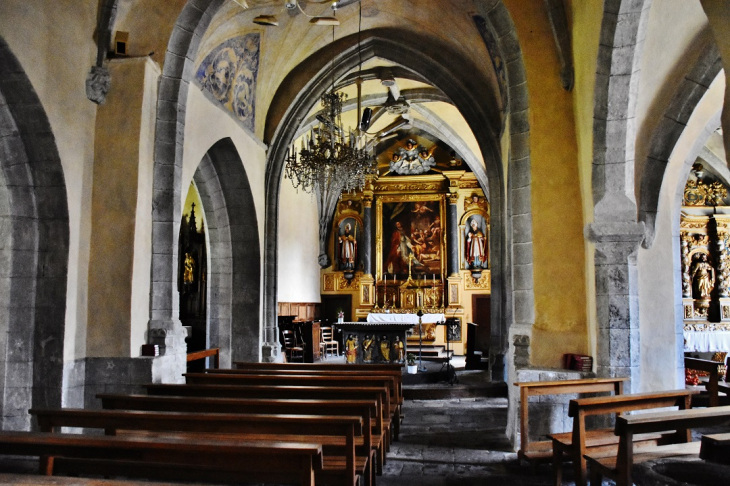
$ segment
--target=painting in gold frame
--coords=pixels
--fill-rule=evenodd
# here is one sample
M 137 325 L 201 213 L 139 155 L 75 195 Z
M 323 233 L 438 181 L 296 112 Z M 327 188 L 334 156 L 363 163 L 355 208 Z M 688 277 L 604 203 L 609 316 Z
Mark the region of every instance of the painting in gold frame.
M 383 277 L 404 280 L 408 277 L 408 256 L 413 254 L 412 273 L 414 278 L 424 276 L 429 280 L 435 279 L 439 282 L 445 273 L 446 258 L 445 221 L 445 196 L 441 194 L 429 195 L 385 195 L 376 197 L 376 249 L 377 273 L 382 280 Z

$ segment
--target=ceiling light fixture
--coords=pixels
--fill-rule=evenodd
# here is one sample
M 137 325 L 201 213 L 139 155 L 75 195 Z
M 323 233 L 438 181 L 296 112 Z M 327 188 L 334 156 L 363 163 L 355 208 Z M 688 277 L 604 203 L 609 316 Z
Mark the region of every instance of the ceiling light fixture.
M 259 25 L 270 26 L 278 26 L 279 24 L 277 17 L 274 15 L 259 15 L 253 19 L 253 22 Z
M 290 179 L 295 188 L 317 196 L 320 222 L 320 248 L 319 263 L 324 269 L 330 265 L 330 259 L 326 250 L 326 237 L 336 204 L 343 192 L 363 189 L 367 177 L 377 172 L 377 165 L 373 156 L 367 146 L 367 142 L 362 132 L 358 129 L 346 133 L 341 122 L 342 106 L 347 97 L 345 93 L 335 91 L 335 52 L 333 44 L 332 73 L 332 81 L 331 88 L 321 96 L 322 110 L 316 117 L 320 124 L 301 139 L 301 147 L 298 153 L 294 144 L 287 152 L 285 158 L 285 176 Z M 334 42 L 335 29 L 334 24 L 332 28 Z

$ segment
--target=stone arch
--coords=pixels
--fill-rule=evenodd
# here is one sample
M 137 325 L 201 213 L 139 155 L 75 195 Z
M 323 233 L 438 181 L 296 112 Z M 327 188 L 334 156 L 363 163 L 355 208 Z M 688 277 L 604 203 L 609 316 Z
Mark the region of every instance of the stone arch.
M 425 77 L 451 100 L 471 127 L 484 155 L 487 177 L 482 177 L 479 183 L 490 189 L 494 227 L 504 227 L 505 201 L 498 134 L 501 130 L 501 116 L 494 110 L 498 106 L 496 94 L 483 88 L 487 83 L 476 75 L 467 79 L 452 74 L 465 71 L 479 73 L 478 69 L 469 69 L 471 63 L 443 45 L 434 45 L 434 39 L 414 39 L 413 34 L 404 39 L 403 33 L 386 29 L 376 29 L 363 32 L 361 43 L 362 59 L 381 58 L 396 63 Z M 357 35 L 342 39 L 314 54 L 289 73 L 272 101 L 265 132 L 271 138 L 266 177 L 266 240 L 264 280 L 264 304 L 265 312 L 264 359 L 276 359 L 276 315 L 277 259 L 276 238 L 278 222 L 278 199 L 286 150 L 310 108 L 317 103 L 321 95 L 329 86 L 332 78 L 337 79 L 358 65 Z M 499 337 L 496 353 L 503 355 L 506 351 L 503 336 L 507 333 L 503 317 L 505 276 L 504 232 L 493 232 L 491 244 L 494 265 L 492 277 L 493 325 Z M 424 53 L 417 45 L 429 45 L 440 54 L 437 59 Z M 337 52 L 332 60 L 332 50 Z
M 7 296 L 0 311 L 0 403 L 3 429 L 28 429 L 31 421 L 26 409 L 33 407 L 60 407 L 62 402 L 63 352 L 69 243 L 68 208 L 64 174 L 52 130 L 42 105 L 23 69 L 5 41 L 0 36 L 0 180 L 0 253 L 5 271 L 0 286 Z
M 161 329 L 173 337 L 168 341 L 179 345 L 183 342 L 181 326 L 179 322 L 179 298 L 175 284 L 177 261 L 177 240 L 179 232 L 179 224 L 183 154 L 184 129 L 187 97 L 191 74 L 194 70 L 194 60 L 203 36 L 216 12 L 225 0 L 189 0 L 182 10 L 172 31 L 166 52 L 162 75 L 159 82 L 156 122 L 152 213 L 153 227 L 150 316 L 150 334 L 161 334 L 152 329 Z M 180 350 L 174 350 L 173 354 L 180 355 Z
M 257 361 L 259 355 L 260 257 L 259 234 L 253 196 L 243 164 L 231 139 L 227 138 L 219 141 L 210 148 L 201 161 L 194 175 L 194 180 L 199 191 L 208 228 L 209 266 L 207 323 L 209 346 L 221 348 L 221 366 L 230 368 L 232 361 Z
M 596 244 L 595 270 L 597 313 L 597 371 L 600 376 L 625 376 L 631 379 L 628 389 L 635 392 L 640 388 L 640 352 L 638 294 L 638 284 L 636 276 L 636 252 L 644 236 L 644 224 L 637 221 L 637 212 L 631 175 L 634 171 L 634 143 L 636 136 L 636 128 L 634 123 L 642 53 L 651 0 L 614 0 L 605 2 L 600 36 L 594 100 L 593 157 L 592 179 L 594 203 L 594 222 L 588 225 L 585 236 Z
M 717 46 L 713 43 L 706 47 L 695 64 L 691 67 L 678 86 L 673 96 L 652 136 L 647 160 L 641 175 L 639 199 L 639 220 L 645 223 L 646 236 L 642 244 L 643 248 L 649 248 L 653 245 L 655 224 L 659 195 L 670 156 L 683 132 L 689 119 L 698 103 L 704 95 L 712 82 L 722 69 L 722 61 Z

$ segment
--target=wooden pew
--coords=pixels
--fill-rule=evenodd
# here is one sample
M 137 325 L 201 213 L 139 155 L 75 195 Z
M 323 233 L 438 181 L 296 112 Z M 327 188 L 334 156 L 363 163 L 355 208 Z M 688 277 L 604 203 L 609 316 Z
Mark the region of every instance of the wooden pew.
M 239 440 L 249 442 L 317 443 L 323 445 L 323 468 L 315 474 L 316 483 L 359 485 L 359 477 L 367 477 L 370 485 L 370 452 L 369 447 L 366 456 L 356 456 L 356 436 L 362 445 L 363 421 L 361 416 L 338 416 L 279 414 L 240 414 L 124 411 L 104 410 L 62 409 L 48 410 L 30 409 L 30 413 L 36 416 L 41 432 L 52 432 L 61 427 L 75 427 L 103 429 L 107 435 L 116 435 L 118 431 L 173 432 L 182 432 L 186 434 L 173 436 L 185 440 L 208 439 Z M 328 454 L 324 447 L 329 448 L 334 453 Z
M 373 436 L 382 436 L 382 431 L 378 429 L 377 422 L 370 422 L 376 415 L 378 408 L 375 400 L 324 400 L 302 399 L 244 399 L 135 395 L 113 394 L 98 394 L 97 398 L 101 399 L 103 408 L 110 410 L 130 410 L 217 413 L 259 413 L 264 409 L 267 413 L 282 414 L 336 415 L 356 415 L 362 417 L 364 425 L 372 423 L 372 427 L 364 426 L 363 437 L 363 450 L 373 452 L 378 475 L 382 475 L 383 464 L 381 460 L 380 448 L 373 440 Z
M 703 371 L 709 373 L 708 381 L 705 384 L 708 395 L 709 407 L 720 406 L 719 391 L 719 367 L 724 363 L 696 358 L 685 357 L 684 362 L 685 368 L 694 370 Z
M 631 471 L 633 465 L 650 460 L 676 456 L 697 455 L 700 450 L 700 442 L 691 442 L 691 428 L 703 427 L 724 426 L 730 425 L 730 405 L 718 407 L 636 414 L 619 417 L 616 422 L 615 433 L 619 438 L 617 454 L 609 456 L 595 456 L 589 453 L 586 457 L 590 467 L 591 484 L 601 484 L 603 477 L 613 478 L 618 486 L 632 486 Z M 674 443 L 635 451 L 634 436 L 641 434 L 663 432 L 673 431 L 672 438 Z
M 540 382 L 517 382 L 513 384 L 520 388 L 520 434 L 521 440 L 518 458 L 532 464 L 550 461 L 553 457 L 551 440 L 530 441 L 529 434 L 529 398 L 536 396 L 612 392 L 616 395 L 623 394 L 623 385 L 627 378 L 588 378 L 590 379 L 567 380 Z
M 306 386 L 325 387 L 330 386 L 347 388 L 362 386 L 381 386 L 385 388 L 386 394 L 383 402 L 384 416 L 384 427 L 388 433 L 386 445 L 389 449 L 391 433 L 399 418 L 399 412 L 398 397 L 392 395 L 392 390 L 397 389 L 393 378 L 389 376 L 371 376 L 355 375 L 341 376 L 328 374 L 324 375 L 298 375 L 294 376 L 286 374 L 251 375 L 246 374 L 200 373 L 185 373 L 186 383 L 193 384 L 245 385 Z
M 682 389 L 664 392 L 596 397 L 570 400 L 568 416 L 573 418 L 573 431 L 568 433 L 551 434 L 553 455 L 554 484 L 558 485 L 562 484 L 562 469 L 563 455 L 567 456 L 574 464 L 576 485 L 585 485 L 587 478 L 586 453 L 595 453 L 603 451 L 614 451 L 619 443 L 613 429 L 586 430 L 586 418 L 590 416 L 603 415 L 618 415 L 625 412 L 675 406 L 681 409 L 689 409 L 694 391 Z M 637 437 L 637 441 L 655 443 L 662 437 L 653 435 Z
M 173 439 L 132 437 L 93 436 L 39 432 L 18 432 L 0 431 L 0 454 L 33 456 L 54 458 L 43 462 L 44 469 L 39 472 L 44 475 L 52 475 L 57 472 L 75 474 L 81 471 L 87 474 L 181 481 L 248 482 L 269 482 L 315 486 L 315 473 L 322 470 L 322 450 L 319 444 L 277 442 L 273 443 L 199 439 L 182 441 Z
M 348 399 L 361 400 L 375 400 L 377 410 L 373 423 L 374 429 L 373 442 L 378 451 L 380 464 L 385 464 L 385 455 L 389 447 L 389 435 L 390 411 L 386 405 L 388 393 L 387 387 L 336 387 L 252 385 L 248 386 L 222 385 L 191 385 L 169 384 L 148 384 L 143 386 L 149 395 L 198 397 L 239 398 L 298 399 L 335 400 Z
M 306 363 L 307 369 L 285 363 L 275 367 L 246 366 L 242 363 L 237 369 L 207 369 L 205 373 L 210 373 L 234 375 L 244 374 L 249 375 L 276 375 L 299 376 L 340 376 L 344 377 L 361 376 L 368 376 L 389 377 L 394 380 L 384 380 L 390 387 L 391 398 L 394 403 L 392 416 L 394 433 L 394 439 L 398 441 L 400 428 L 400 420 L 403 401 L 402 384 L 402 373 L 400 369 L 396 370 L 376 369 L 380 367 L 375 365 L 366 370 L 341 369 L 332 370 L 326 365 L 319 365 L 315 367 L 310 363 Z

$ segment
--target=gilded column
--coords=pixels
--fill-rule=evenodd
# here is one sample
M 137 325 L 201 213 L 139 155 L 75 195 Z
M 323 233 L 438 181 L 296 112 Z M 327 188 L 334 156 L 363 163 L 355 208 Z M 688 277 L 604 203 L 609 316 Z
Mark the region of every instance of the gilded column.
M 366 275 L 373 275 L 372 256 L 372 235 L 373 231 L 372 224 L 372 194 L 364 194 L 362 199 L 363 205 L 363 218 L 362 253 L 363 273 Z

